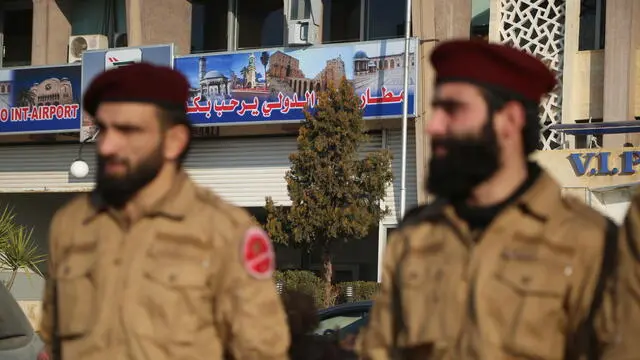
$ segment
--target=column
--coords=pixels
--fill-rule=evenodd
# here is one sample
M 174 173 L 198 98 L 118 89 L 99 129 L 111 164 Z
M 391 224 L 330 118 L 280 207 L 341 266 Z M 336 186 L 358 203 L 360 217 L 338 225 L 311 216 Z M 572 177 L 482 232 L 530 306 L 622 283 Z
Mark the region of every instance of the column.
M 423 204 L 429 200 L 424 186 L 427 175 L 427 162 L 430 155 L 430 145 L 429 140 L 425 135 L 425 126 L 431 114 L 430 102 L 433 92 L 434 74 L 429 61 L 429 56 L 432 50 L 439 41 L 455 38 L 469 38 L 471 18 L 471 0 L 412 0 L 412 24 L 413 36 L 418 37 L 421 43 L 416 58 L 420 71 L 418 85 L 418 92 L 420 96 L 417 102 L 417 115 L 415 124 L 416 134 L 416 161 L 418 188 L 418 203 Z
M 133 46 L 167 44 L 173 43 L 175 46 L 175 55 L 185 55 L 190 53 L 191 41 L 191 3 L 186 0 L 127 0 L 127 29 L 128 45 Z
M 68 62 L 68 40 L 71 33 L 70 12 L 72 4 L 72 0 L 33 0 L 33 23 L 32 46 L 32 65 L 45 65 L 64 64 Z
M 638 41 L 638 16 L 640 16 L 640 3 L 636 0 L 617 0 L 613 1 L 607 1 L 606 8 L 604 71 L 604 94 L 603 121 L 624 121 L 633 120 L 635 115 L 635 103 L 636 69 Z M 608 148 L 622 147 L 625 142 L 630 141 L 636 146 L 640 145 L 639 134 L 622 134 L 618 135 L 603 135 L 603 147 Z

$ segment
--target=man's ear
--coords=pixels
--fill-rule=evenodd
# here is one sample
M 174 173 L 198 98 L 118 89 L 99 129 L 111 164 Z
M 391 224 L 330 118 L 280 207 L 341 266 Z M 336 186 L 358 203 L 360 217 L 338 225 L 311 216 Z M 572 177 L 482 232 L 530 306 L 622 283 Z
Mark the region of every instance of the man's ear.
M 176 125 L 168 128 L 165 134 L 165 138 L 164 153 L 165 158 L 169 160 L 176 161 L 188 146 L 189 138 L 189 130 L 187 126 L 183 125 Z
M 496 131 L 502 136 L 508 138 L 515 136 L 521 136 L 524 127 L 526 123 L 526 113 L 523 105 L 516 101 L 509 101 L 496 113 L 497 123 L 497 127 Z

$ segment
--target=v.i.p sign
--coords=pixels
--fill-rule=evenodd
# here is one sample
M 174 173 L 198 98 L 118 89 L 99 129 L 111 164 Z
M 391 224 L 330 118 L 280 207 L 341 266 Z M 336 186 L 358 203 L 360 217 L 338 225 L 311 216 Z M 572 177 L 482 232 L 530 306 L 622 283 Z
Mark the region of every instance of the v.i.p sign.
M 577 177 L 585 175 L 596 176 L 623 175 L 632 175 L 636 173 L 635 166 L 640 164 L 640 151 L 623 151 L 617 158 L 612 156 L 611 152 L 587 153 L 573 153 L 569 155 L 568 159 Z

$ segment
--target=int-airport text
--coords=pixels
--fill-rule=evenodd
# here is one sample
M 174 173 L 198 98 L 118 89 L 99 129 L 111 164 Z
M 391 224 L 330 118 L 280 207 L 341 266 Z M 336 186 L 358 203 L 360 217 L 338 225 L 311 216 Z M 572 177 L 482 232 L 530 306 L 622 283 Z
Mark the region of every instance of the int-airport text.
M 77 119 L 78 117 L 79 104 L 67 104 L 63 105 L 49 105 L 29 107 L 20 107 L 4 108 L 0 109 L 0 122 L 13 122 L 30 121 L 53 120 L 68 120 Z

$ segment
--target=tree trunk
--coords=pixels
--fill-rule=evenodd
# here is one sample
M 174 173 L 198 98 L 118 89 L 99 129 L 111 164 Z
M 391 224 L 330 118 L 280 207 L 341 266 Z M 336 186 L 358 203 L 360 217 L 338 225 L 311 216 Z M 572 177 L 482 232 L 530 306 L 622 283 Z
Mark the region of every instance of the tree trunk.
M 325 284 L 324 299 L 324 306 L 327 307 L 333 305 L 332 287 L 333 271 L 332 264 L 331 253 L 329 245 L 324 245 L 322 254 L 323 264 L 323 276 Z
M 17 274 L 18 269 L 14 269 L 12 272 L 10 277 L 6 285 L 7 289 L 10 291 L 15 281 Z

